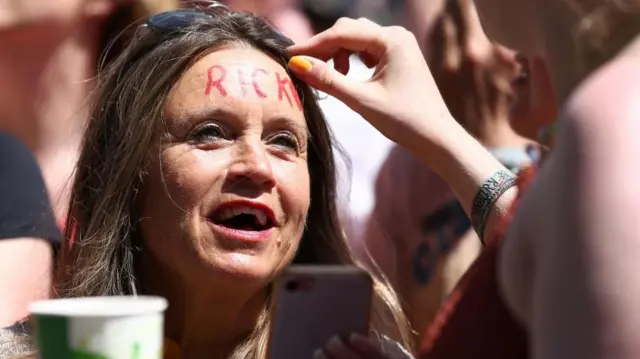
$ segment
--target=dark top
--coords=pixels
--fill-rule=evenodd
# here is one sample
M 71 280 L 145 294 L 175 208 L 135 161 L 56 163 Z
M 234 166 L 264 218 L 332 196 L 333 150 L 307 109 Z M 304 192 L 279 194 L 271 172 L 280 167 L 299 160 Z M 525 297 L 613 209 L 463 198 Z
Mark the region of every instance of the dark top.
M 12 238 L 28 237 L 43 238 L 57 246 L 61 239 L 61 233 L 57 226 L 49 200 L 48 195 L 40 169 L 31 151 L 17 138 L 9 134 L 0 132 L 0 240 Z

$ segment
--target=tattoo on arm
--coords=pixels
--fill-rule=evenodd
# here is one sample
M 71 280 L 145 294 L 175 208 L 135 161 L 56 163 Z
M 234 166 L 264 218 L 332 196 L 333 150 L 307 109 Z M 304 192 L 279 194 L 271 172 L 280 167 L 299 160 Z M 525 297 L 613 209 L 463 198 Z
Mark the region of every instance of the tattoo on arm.
M 444 205 L 435 211 L 423 218 L 422 224 L 422 230 L 423 238 L 416 248 L 412 260 L 413 272 L 414 278 L 419 285 L 427 285 L 431 278 L 440 258 L 448 253 L 455 245 L 462 235 L 464 235 L 471 227 L 471 223 L 464 210 L 457 201 L 452 201 Z M 431 240 L 435 237 L 435 241 Z
M 422 240 L 418 246 L 415 252 L 413 259 L 413 271 L 414 279 L 421 285 L 426 285 L 431 277 L 432 267 L 433 261 L 430 254 L 430 247 L 428 241 Z

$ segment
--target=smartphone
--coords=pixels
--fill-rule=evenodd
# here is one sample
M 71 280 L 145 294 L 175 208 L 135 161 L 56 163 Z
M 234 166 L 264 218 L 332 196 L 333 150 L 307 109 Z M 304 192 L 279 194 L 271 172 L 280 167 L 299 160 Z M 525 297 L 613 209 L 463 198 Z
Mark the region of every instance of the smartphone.
M 291 359 L 312 358 L 314 351 L 324 346 L 332 336 L 346 336 L 353 332 L 368 334 L 373 292 L 373 280 L 367 271 L 355 266 L 290 266 L 284 272 L 283 276 L 274 284 L 272 298 L 272 318 L 268 352 L 268 359 Z

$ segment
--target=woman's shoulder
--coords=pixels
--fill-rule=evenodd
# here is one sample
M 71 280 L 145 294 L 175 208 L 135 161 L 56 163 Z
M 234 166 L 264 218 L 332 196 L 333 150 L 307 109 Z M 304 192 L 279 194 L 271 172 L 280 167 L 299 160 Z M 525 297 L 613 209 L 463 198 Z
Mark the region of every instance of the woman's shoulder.
M 640 69 L 640 37 L 635 44 L 596 70 L 579 85 L 568 98 L 563 111 L 563 120 L 567 122 L 571 133 L 584 140 L 601 137 L 607 137 L 614 138 L 616 134 L 624 134 L 631 130 L 630 126 L 637 126 L 640 118 Z

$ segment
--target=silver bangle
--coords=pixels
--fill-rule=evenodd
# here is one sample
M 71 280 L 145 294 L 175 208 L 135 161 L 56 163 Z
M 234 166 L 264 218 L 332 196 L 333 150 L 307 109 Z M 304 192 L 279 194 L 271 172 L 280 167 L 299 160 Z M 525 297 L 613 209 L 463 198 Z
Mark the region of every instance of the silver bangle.
M 487 218 L 497 201 L 505 192 L 516 184 L 516 177 L 512 172 L 505 170 L 501 170 L 496 172 L 480 186 L 472 204 L 470 217 L 473 226 L 482 243 L 484 244 L 483 235 Z

